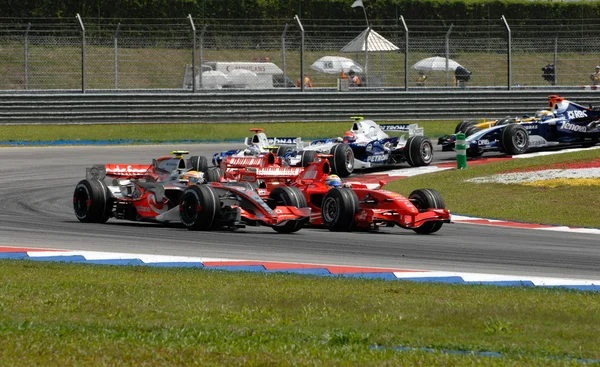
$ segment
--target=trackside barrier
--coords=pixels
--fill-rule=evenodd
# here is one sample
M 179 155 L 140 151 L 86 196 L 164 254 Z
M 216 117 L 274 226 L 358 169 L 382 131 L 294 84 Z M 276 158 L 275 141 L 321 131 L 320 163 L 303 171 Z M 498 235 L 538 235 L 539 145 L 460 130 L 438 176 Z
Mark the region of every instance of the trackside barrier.
M 466 135 L 463 133 L 459 133 L 457 134 L 456 135 L 455 146 L 457 161 L 457 168 L 459 169 L 463 169 L 467 167 L 466 146 L 466 141 L 465 143 Z

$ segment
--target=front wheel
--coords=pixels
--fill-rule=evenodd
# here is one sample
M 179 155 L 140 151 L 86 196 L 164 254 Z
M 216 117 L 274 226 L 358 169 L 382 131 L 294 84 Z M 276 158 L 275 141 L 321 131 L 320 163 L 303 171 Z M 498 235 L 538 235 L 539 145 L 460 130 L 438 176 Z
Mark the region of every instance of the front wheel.
M 280 187 L 276 187 L 269 195 L 269 199 L 268 201 L 273 210 L 277 206 L 293 206 L 297 208 L 304 208 L 309 206 L 301 190 L 296 187 L 290 186 L 282 186 Z M 292 221 L 289 221 L 285 224 L 281 226 L 274 226 L 273 229 L 280 233 L 291 233 L 296 232 L 302 228 L 306 224 L 306 220 L 296 220 Z
M 524 127 L 519 124 L 509 124 L 502 130 L 500 144 L 505 153 L 512 155 L 516 155 L 525 153 L 529 147 L 529 135 L 527 131 Z
M 220 200 L 217 193 L 214 188 L 208 185 L 201 184 L 192 186 L 186 189 L 183 193 L 180 205 L 180 218 L 184 226 L 191 230 L 209 230 L 216 229 L 220 215 Z
M 441 195 L 438 191 L 431 189 L 421 189 L 413 191 L 408 198 L 419 211 L 426 211 L 430 208 L 441 209 L 445 209 L 445 204 Z M 444 223 L 437 221 L 424 222 L 420 227 L 413 228 L 413 231 L 419 234 L 430 234 L 438 231 Z
M 193 156 L 191 157 L 190 158 L 190 169 L 194 171 L 206 173 L 208 170 L 208 161 L 206 157 L 202 156 Z
M 430 140 L 423 136 L 413 136 L 408 139 L 404 148 L 404 155 L 407 162 L 410 166 L 417 167 L 422 166 L 426 166 L 430 165 L 433 160 L 433 146 Z
M 330 152 L 332 156 L 330 159 L 331 169 L 331 173 L 336 174 L 340 177 L 344 178 L 349 176 L 353 172 L 354 166 L 354 154 L 350 146 L 346 144 L 343 143 L 339 144 L 334 144 Z
M 350 231 L 353 227 L 355 223 L 355 217 L 360 209 L 360 204 L 357 196 L 355 192 L 349 188 L 333 188 L 326 193 L 321 206 L 321 212 L 323 224 L 327 226 L 330 231 Z

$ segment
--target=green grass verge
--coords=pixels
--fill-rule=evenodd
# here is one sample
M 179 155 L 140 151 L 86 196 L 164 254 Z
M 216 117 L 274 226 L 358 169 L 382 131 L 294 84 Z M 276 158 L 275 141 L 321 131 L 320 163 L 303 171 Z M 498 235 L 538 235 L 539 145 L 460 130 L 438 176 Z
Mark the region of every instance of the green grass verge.
M 0 142 L 44 142 L 62 140 L 100 141 L 115 140 L 132 140 L 157 143 L 162 142 L 193 141 L 243 141 L 244 137 L 251 136 L 250 127 L 263 127 L 267 135 L 277 137 L 301 137 L 305 139 L 326 138 L 340 136 L 353 125 L 349 117 L 347 122 L 328 122 L 229 124 L 194 123 L 190 124 L 134 124 L 112 125 L 10 125 L 0 126 Z M 416 123 L 423 127 L 427 136 L 437 137 L 453 131 L 458 121 L 407 121 L 401 123 Z
M 508 287 L 464 286 L 346 278 L 324 278 L 286 274 L 267 274 L 207 271 L 194 269 L 102 266 L 0 260 L 0 359 L 5 366 L 54 365 L 156 365 L 333 366 L 414 365 L 559 366 L 576 364 L 575 358 L 599 359 L 597 327 L 600 323 L 600 294 L 549 289 L 528 289 Z M 441 350 L 490 351 L 501 353 L 502 357 L 447 354 Z M 433 348 L 435 352 L 391 350 L 398 346 Z M 371 346 L 380 346 L 388 349 L 374 350 Z
M 547 187 L 534 187 L 515 184 L 486 184 L 465 182 L 465 180 L 475 177 L 487 176 L 516 169 L 531 168 L 558 163 L 569 163 L 590 161 L 598 158 L 598 150 L 592 150 L 573 153 L 566 153 L 526 159 L 519 159 L 482 165 L 474 165 L 462 170 L 451 170 L 406 178 L 389 184 L 386 188 L 407 195 L 413 190 L 419 188 L 432 188 L 438 190 L 442 195 L 448 208 L 453 212 L 488 218 L 506 219 L 536 223 L 600 228 L 600 189 L 597 185 L 583 186 L 564 185 L 555 188 Z

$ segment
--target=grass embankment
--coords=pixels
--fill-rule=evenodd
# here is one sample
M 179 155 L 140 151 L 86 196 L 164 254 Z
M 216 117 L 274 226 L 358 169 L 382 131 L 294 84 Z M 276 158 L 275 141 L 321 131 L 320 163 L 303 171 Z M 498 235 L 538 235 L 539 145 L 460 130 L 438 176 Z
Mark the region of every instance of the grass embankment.
M 175 268 L 119 267 L 14 261 L 0 261 L 0 359 L 5 366 L 52 365 L 225 365 L 266 366 L 317 365 L 330 366 L 415 365 L 558 366 L 577 364 L 577 359 L 599 359 L 597 328 L 600 323 L 600 294 L 548 289 L 527 289 L 508 287 L 462 286 L 345 278 L 323 278 L 285 274 L 234 273 Z M 445 353 L 441 350 L 500 352 L 500 357 Z M 416 349 L 409 351 L 392 350 L 399 345 Z M 423 351 L 418 348 L 430 348 L 434 351 Z
M 486 184 L 466 182 L 464 181 L 471 178 L 492 175 L 517 169 L 534 168 L 559 163 L 588 162 L 598 158 L 599 150 L 592 150 L 573 153 L 566 153 L 526 159 L 519 159 L 482 165 L 472 165 L 463 170 L 453 170 L 411 177 L 390 183 L 386 188 L 407 195 L 413 190 L 419 188 L 433 188 L 441 193 L 447 206 L 452 212 L 481 217 L 514 220 L 535 223 L 600 228 L 600 187 L 593 184 L 586 186 L 576 186 L 565 184 L 554 187 L 491 183 Z
M 243 141 L 244 137 L 251 136 L 250 127 L 263 127 L 267 136 L 276 137 L 300 137 L 304 139 L 325 138 L 340 136 L 352 127 L 352 122 L 349 117 L 347 122 L 276 123 L 236 124 L 131 124 L 115 125 L 36 125 L 0 126 L 0 142 L 49 142 L 61 140 L 104 141 L 132 140 L 139 142 L 151 143 L 193 141 L 204 142 Z M 415 123 L 424 128 L 426 135 L 434 137 L 440 136 L 453 131 L 457 121 L 423 121 L 412 122 L 408 121 L 401 124 Z

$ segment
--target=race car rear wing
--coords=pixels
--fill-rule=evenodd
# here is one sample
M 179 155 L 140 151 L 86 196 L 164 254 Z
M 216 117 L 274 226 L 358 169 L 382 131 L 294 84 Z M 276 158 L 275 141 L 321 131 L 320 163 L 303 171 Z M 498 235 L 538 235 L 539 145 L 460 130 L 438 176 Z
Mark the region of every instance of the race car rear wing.
M 382 131 L 387 132 L 408 132 L 409 137 L 416 136 L 424 136 L 424 129 L 419 127 L 418 128 L 418 124 L 379 124 Z
M 267 137 L 266 143 L 270 146 L 290 145 L 294 145 L 296 148 L 296 150 L 300 150 L 304 147 L 304 143 L 300 137 Z M 253 143 L 252 138 L 246 137 L 244 143 L 246 146 L 250 146 L 252 142 L 254 145 L 257 143 Z
M 273 166 L 271 167 L 248 167 L 242 172 L 240 176 L 240 180 L 243 181 L 254 182 L 260 179 L 293 179 L 297 177 L 304 171 L 304 167 L 288 167 Z
M 152 166 L 150 165 L 128 164 L 106 164 L 102 165 L 95 165 L 90 168 L 86 168 L 86 179 L 96 179 L 101 180 L 106 177 L 110 177 L 128 179 L 142 178 Z

